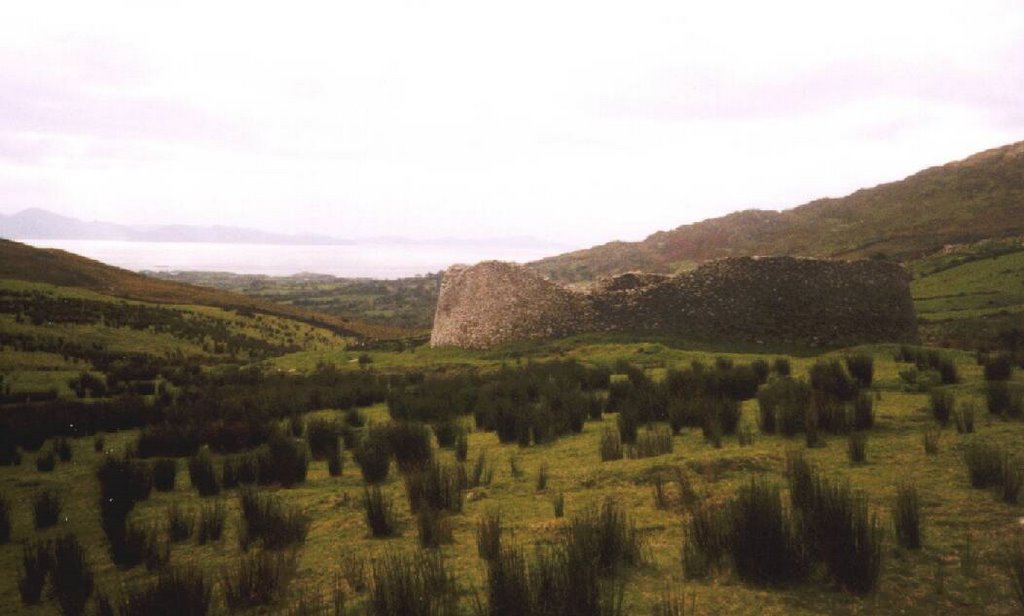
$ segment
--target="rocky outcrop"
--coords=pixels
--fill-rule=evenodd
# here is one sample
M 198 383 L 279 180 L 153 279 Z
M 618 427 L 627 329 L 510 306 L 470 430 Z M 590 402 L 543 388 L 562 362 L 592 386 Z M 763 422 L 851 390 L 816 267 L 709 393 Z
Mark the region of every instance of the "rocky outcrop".
M 564 336 L 587 332 L 613 332 L 658 333 L 699 340 L 724 340 L 821 346 L 841 346 L 869 342 L 916 342 L 916 320 L 909 288 L 910 277 L 900 265 L 882 261 L 835 261 L 787 257 L 743 258 L 720 259 L 678 276 L 629 273 L 600 281 L 585 291 L 569 290 L 514 264 L 493 261 L 450 268 L 443 277 L 430 345 L 485 348 L 513 341 Z

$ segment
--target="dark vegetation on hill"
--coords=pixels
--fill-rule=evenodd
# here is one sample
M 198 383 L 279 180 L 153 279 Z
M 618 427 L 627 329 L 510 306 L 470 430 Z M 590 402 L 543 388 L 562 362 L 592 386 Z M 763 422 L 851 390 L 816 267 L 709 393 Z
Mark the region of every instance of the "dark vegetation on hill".
M 244 275 L 221 272 L 193 272 L 143 272 L 147 275 L 160 279 L 219 289 L 328 314 L 346 317 L 373 324 L 398 327 L 428 332 L 432 325 L 441 277 L 441 273 L 390 280 L 343 278 L 318 274 L 304 274 L 289 276 Z
M 968 243 L 988 238 L 1024 235 L 1024 142 L 979 153 L 961 161 L 925 170 L 902 180 L 859 191 L 845 197 L 822 199 L 782 212 L 753 210 L 743 211 L 653 234 L 639 243 L 615 242 L 538 261 L 530 266 L 552 279 L 575 282 L 628 271 L 672 272 L 712 259 L 729 256 L 778 255 L 854 258 L 882 256 L 900 261 L 923 256 L 950 244 Z
M 39 249 L 7 240 L 0 240 L 0 278 L 45 283 L 62 286 L 82 288 L 113 296 L 149 302 L 175 304 L 196 304 L 282 316 L 328 329 L 337 333 L 372 339 L 388 339 L 401 338 L 414 333 L 400 328 L 366 323 L 340 316 L 315 312 L 308 309 L 256 299 L 244 295 L 203 287 L 156 279 L 101 263 L 90 259 L 55 249 Z

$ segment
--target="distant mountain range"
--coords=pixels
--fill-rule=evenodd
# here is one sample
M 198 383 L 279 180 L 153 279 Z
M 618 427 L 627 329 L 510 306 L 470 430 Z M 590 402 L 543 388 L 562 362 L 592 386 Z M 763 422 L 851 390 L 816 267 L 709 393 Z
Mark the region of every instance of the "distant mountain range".
M 707 260 L 729 256 L 784 255 L 841 258 L 873 257 L 906 260 L 929 254 L 947 245 L 968 243 L 984 239 L 1024 235 L 1024 141 L 973 155 L 964 160 L 924 170 L 905 179 L 861 190 L 845 197 L 821 199 L 785 211 L 747 210 L 653 234 L 640 242 L 615 242 L 544 259 L 530 264 L 531 268 L 553 279 L 565 282 L 583 281 L 629 271 L 672 272 L 687 269 Z
M 108 240 L 141 242 L 227 243 L 293 245 L 346 245 L 369 244 L 408 245 L 493 245 L 507 247 L 565 249 L 566 246 L 531 237 L 463 238 L 444 238 L 416 239 L 392 236 L 356 239 L 350 239 L 311 234 L 289 235 L 231 226 L 159 225 L 128 225 L 108 222 L 88 221 L 62 215 L 40 208 L 29 208 L 10 215 L 0 214 L 0 238 L 19 240 Z

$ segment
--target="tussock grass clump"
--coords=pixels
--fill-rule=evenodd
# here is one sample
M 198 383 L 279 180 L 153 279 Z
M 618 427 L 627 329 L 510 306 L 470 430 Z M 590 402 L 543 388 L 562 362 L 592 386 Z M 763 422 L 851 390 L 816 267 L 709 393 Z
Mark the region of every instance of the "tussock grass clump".
M 636 441 L 640 421 L 638 409 L 634 403 L 625 403 L 620 410 L 617 419 L 617 424 L 619 436 L 622 443 L 629 444 L 634 444 Z
M 994 487 L 1000 484 L 1002 480 L 1002 460 L 1004 460 L 1004 453 L 999 447 L 983 441 L 973 441 L 964 448 L 964 464 L 967 465 L 968 478 L 971 482 L 971 487 L 981 489 Z
M 939 389 L 934 389 L 930 392 L 929 399 L 929 409 L 932 415 L 938 424 L 943 427 L 948 425 L 955 406 L 955 397 L 951 392 Z
M 974 404 L 968 401 L 960 404 L 954 413 L 954 421 L 958 433 L 963 434 L 974 433 L 975 417 L 975 409 Z
M 820 359 L 813 364 L 808 372 L 812 388 L 836 400 L 845 401 L 852 400 L 858 391 L 858 384 L 846 371 L 838 359 Z
M 683 549 L 683 566 L 686 576 L 692 578 L 703 578 L 714 568 L 720 566 L 730 546 L 731 514 L 730 508 L 709 502 L 704 502 L 692 508 L 686 531 L 686 536 Z
M 910 484 L 903 484 L 898 487 L 896 502 L 893 511 L 893 520 L 898 544 L 905 549 L 919 550 L 922 545 L 922 533 L 920 504 L 916 488 Z
M 178 613 L 193 616 L 202 616 L 209 613 L 213 586 L 200 571 L 192 567 L 175 567 L 160 573 L 156 580 L 132 591 L 123 600 L 119 612 L 120 616 L 147 616 L 158 614 Z
M 391 452 L 399 469 L 403 472 L 409 472 L 427 466 L 433 459 L 433 453 L 431 433 L 429 428 L 425 423 L 410 421 L 403 421 L 390 424 L 381 427 L 387 438 Z
M 638 434 L 635 447 L 631 448 L 631 458 L 637 459 L 651 457 L 671 453 L 673 449 L 672 433 L 668 427 L 661 425 L 650 426 Z
M 432 616 L 457 613 L 458 591 L 454 576 L 448 569 L 439 553 L 432 551 L 421 551 L 411 555 L 387 554 L 374 562 L 367 606 L 368 613 L 374 616 Z
M 857 383 L 859 387 L 866 388 L 871 386 L 874 372 L 874 363 L 872 355 L 862 353 L 845 356 L 845 361 L 846 367 L 849 373 Z
M 1021 488 L 1024 483 L 1024 472 L 1019 461 L 1008 453 L 1003 458 L 1001 471 L 1000 492 L 1001 499 L 1008 504 L 1017 504 Z
M 853 404 L 853 413 L 852 428 L 859 431 L 873 428 L 875 423 L 874 408 L 874 400 L 872 394 L 866 391 L 862 391 L 857 397 Z
M 848 456 L 851 464 L 862 464 L 866 463 L 867 457 L 867 432 L 851 432 L 848 438 L 848 448 L 847 446 Z
M 117 565 L 126 568 L 131 568 L 144 562 L 148 570 L 157 570 L 166 565 L 170 557 L 170 548 L 169 543 L 161 539 L 161 530 L 158 525 L 139 520 L 131 520 L 126 524 L 116 552 L 112 542 L 112 558 Z
M 71 461 L 73 453 L 70 443 L 67 438 L 62 437 L 55 439 L 53 449 L 61 461 L 65 463 Z
M 825 446 L 825 442 L 819 431 L 819 426 L 820 418 L 818 410 L 812 406 L 807 409 L 804 422 L 804 431 L 806 448 L 820 448 Z
M 777 375 L 783 377 L 787 377 L 791 375 L 791 364 L 788 358 L 778 357 L 772 363 L 772 371 Z
M 41 472 L 49 472 L 53 471 L 56 465 L 56 455 L 52 449 L 47 449 L 47 450 L 39 453 L 36 457 L 35 462 L 37 470 Z
M 930 456 L 937 455 L 939 451 L 940 439 L 941 434 L 939 430 L 933 428 L 929 428 L 924 431 L 922 439 L 925 453 Z
M 643 541 L 635 525 L 622 508 L 610 500 L 606 500 L 601 507 L 588 509 L 575 516 L 570 520 L 565 541 L 568 550 L 596 559 L 598 570 L 603 574 L 609 574 L 621 567 L 637 566 L 643 562 Z
M 424 507 L 417 514 L 417 521 L 418 535 L 421 547 L 426 548 L 436 548 L 444 544 L 449 544 L 453 542 L 451 522 L 446 512 Z
M 543 462 L 538 470 L 536 482 L 536 491 L 540 492 L 546 490 L 549 477 L 549 468 L 547 462 Z
M 344 555 L 340 561 L 340 575 L 347 585 L 350 590 L 356 593 L 361 593 L 366 590 L 368 583 L 368 570 L 366 559 L 360 556 L 349 553 Z
M 263 485 L 275 483 L 287 488 L 305 482 L 308 470 L 309 456 L 305 441 L 289 437 L 282 433 L 276 431 L 269 439 L 264 452 L 259 457 L 258 482 Z
M 519 465 L 519 459 L 517 454 L 511 454 L 508 459 L 510 470 L 510 474 L 513 478 L 517 479 L 523 476 L 523 472 Z
M 153 487 L 158 491 L 164 492 L 173 491 L 175 487 L 177 471 L 177 460 L 173 458 L 159 458 L 151 462 L 153 483 Z
M 489 511 L 481 515 L 477 522 L 476 529 L 476 539 L 478 555 L 482 560 L 491 561 L 497 557 L 501 548 L 502 526 L 502 521 L 501 514 L 496 511 Z
M 105 438 L 101 435 L 99 435 L 94 438 L 93 443 L 93 448 L 95 453 L 103 453 L 105 450 Z
M 788 437 L 803 431 L 805 415 L 811 403 L 812 391 L 807 383 L 786 376 L 773 379 L 760 387 L 757 393 L 759 412 L 759 429 L 766 434 L 780 433 Z
M 1005 567 L 1008 574 L 1015 598 L 1022 609 L 1024 609 L 1024 541 L 1019 534 L 1014 541 L 1008 543 L 1004 557 L 1005 561 Z
M 11 530 L 10 507 L 8 499 L 5 494 L 0 494 L 0 545 L 8 543 L 11 537 Z
M 487 584 L 487 613 L 491 616 L 511 616 L 528 615 L 534 613 L 534 595 L 536 591 L 532 588 L 526 559 L 521 549 L 515 546 L 506 546 L 489 560 Z
M 200 510 L 197 527 L 196 538 L 197 543 L 201 545 L 211 542 L 219 541 L 222 536 L 226 517 L 226 509 L 223 501 L 219 499 L 212 502 L 205 503 Z
M 195 517 L 192 511 L 186 511 L 179 506 L 177 502 L 172 502 L 167 511 L 167 525 L 168 535 L 171 542 L 179 542 L 187 540 L 191 537 L 195 522 Z
M 92 569 L 88 562 L 83 548 L 74 534 L 68 534 L 56 540 L 54 544 L 51 577 L 53 595 L 57 601 L 61 613 L 67 616 L 84 614 L 85 606 L 94 589 L 94 578 Z
M 986 358 L 983 364 L 984 377 L 986 381 L 1006 381 L 1011 378 L 1013 370 L 1013 357 L 1007 353 L 999 353 Z
M 363 501 L 366 521 L 373 537 L 390 537 L 397 534 L 397 521 L 393 511 L 392 499 L 376 485 L 365 489 Z
M 688 614 L 696 614 L 696 596 L 691 596 L 689 604 L 687 604 L 685 597 L 670 591 L 664 591 L 657 599 L 655 603 L 652 607 L 651 616 L 685 616 Z
M 222 470 L 222 488 L 227 489 L 232 489 L 242 485 L 251 485 L 257 483 L 260 463 L 258 454 L 251 452 L 224 457 Z
M 564 492 L 559 491 L 552 496 L 553 513 L 555 518 L 562 518 L 564 515 L 565 505 Z
M 449 417 L 432 424 L 433 431 L 439 447 L 446 448 L 453 448 L 460 432 L 462 432 L 462 427 L 456 419 Z
M 284 598 L 288 587 L 294 576 L 296 567 L 296 554 L 290 551 L 278 552 L 257 551 L 247 556 L 243 556 L 236 567 L 223 571 L 221 578 L 225 601 L 229 611 L 236 612 L 259 606 L 272 605 Z
M 276 550 L 304 544 L 311 520 L 297 505 L 287 504 L 278 497 L 249 487 L 240 492 L 239 497 L 244 523 L 240 537 L 243 548 L 247 548 L 254 541 L 260 540 L 264 549 Z
M 354 453 L 354 459 L 360 467 L 364 481 L 371 485 L 384 482 L 388 476 L 390 464 L 390 445 L 386 433 L 378 427 L 372 425 L 366 435 Z
M 306 425 L 306 436 L 312 460 L 325 460 L 337 450 L 338 440 L 342 434 L 343 425 L 335 420 L 323 418 L 309 420 Z
M 134 566 L 143 558 L 137 554 L 137 547 L 130 542 L 127 521 L 128 515 L 137 502 L 147 499 L 152 491 L 152 479 L 148 465 L 128 457 L 106 456 L 97 470 L 97 475 L 100 485 L 100 494 L 99 505 L 101 517 L 101 524 L 109 543 L 112 558 L 116 564 L 123 566 Z
M 40 602 L 46 579 L 52 567 L 53 561 L 53 544 L 49 541 L 34 540 L 24 544 L 22 551 L 22 567 L 18 585 L 22 603 L 26 605 L 34 605 Z
M 1024 413 L 1024 392 L 1004 381 L 993 381 L 986 384 L 986 403 L 989 412 L 1000 416 L 1017 419 L 1021 418 Z
M 343 446 L 342 439 L 338 438 L 336 441 L 334 448 L 328 453 L 327 458 L 328 473 L 332 477 L 340 477 L 343 471 Z
M 467 479 L 467 488 L 473 488 L 489 485 L 493 479 L 493 467 L 488 463 L 485 451 L 481 451 L 478 455 Z
M 621 437 L 618 431 L 609 427 L 605 427 L 602 433 L 599 446 L 600 459 L 604 462 L 623 459 L 623 449 Z
M 353 428 L 362 428 L 366 423 L 366 417 L 358 408 L 352 407 L 345 411 L 345 421 L 347 425 Z
M 728 534 L 729 552 L 739 577 L 749 582 L 777 586 L 791 583 L 804 579 L 809 571 L 809 560 L 795 525 L 784 509 L 778 487 L 756 478 L 740 489 L 732 505 L 730 515 L 731 527 Z
M 425 467 L 405 474 L 404 482 L 411 510 L 415 514 L 426 508 L 437 510 L 446 510 L 453 513 L 461 512 L 463 504 L 463 483 L 460 479 L 457 467 L 434 461 Z
M 35 528 L 40 529 L 48 528 L 56 525 L 59 519 L 63 504 L 61 497 L 55 492 L 51 490 L 44 490 L 36 493 L 33 497 L 32 504 L 33 517 Z
M 468 436 L 465 429 L 462 429 L 456 437 L 455 446 L 455 457 L 458 462 L 466 462 L 468 458 Z
M 212 496 L 220 493 L 221 487 L 209 449 L 205 447 L 199 450 L 196 455 L 192 456 L 189 460 L 188 465 L 189 475 L 192 486 L 196 488 L 200 496 Z

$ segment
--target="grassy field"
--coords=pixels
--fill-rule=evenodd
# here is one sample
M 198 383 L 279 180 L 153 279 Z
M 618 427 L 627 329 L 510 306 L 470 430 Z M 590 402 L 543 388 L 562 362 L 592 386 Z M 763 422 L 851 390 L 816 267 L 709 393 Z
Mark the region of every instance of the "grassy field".
M 991 491 L 970 489 L 962 458 L 963 444 L 974 439 L 999 443 L 1018 456 L 1024 456 L 1024 424 L 985 415 L 981 371 L 967 354 L 957 356 L 962 382 L 949 388 L 962 400 L 973 400 L 980 410 L 975 434 L 960 435 L 950 427 L 942 432 L 939 455 L 925 455 L 921 435 L 934 423 L 927 411 L 927 394 L 905 391 L 899 372 L 907 367 L 892 360 L 892 346 L 860 348 L 875 355 L 876 427 L 870 431 L 866 465 L 850 465 L 844 437 L 828 437 L 825 448 L 806 450 L 811 461 L 866 493 L 887 529 L 880 589 L 867 597 L 856 597 L 832 588 L 819 577 L 790 588 L 766 589 L 743 583 L 727 570 L 701 580 L 684 580 L 680 559 L 686 508 L 657 509 L 653 496 L 653 477 L 682 469 L 703 499 L 726 500 L 755 475 L 782 484 L 786 450 L 804 448 L 803 440 L 758 434 L 756 425 L 757 401 L 744 402 L 742 422 L 754 430 L 754 443 L 742 447 L 731 437 L 717 450 L 704 441 L 699 430 L 687 429 L 673 440 L 673 453 L 637 460 L 599 462 L 598 441 L 604 426 L 615 426 L 615 414 L 587 422 L 582 433 L 539 446 L 500 445 L 493 433 L 470 432 L 469 461 L 483 451 L 495 470 L 492 484 L 467 491 L 464 512 L 452 517 L 454 543 L 439 549 L 457 576 L 463 613 L 472 613 L 475 597 L 483 601 L 485 563 L 478 558 L 474 535 L 477 518 L 486 512 L 501 511 L 507 536 L 524 547 L 554 542 L 573 515 L 610 497 L 634 518 L 645 540 L 645 564 L 625 574 L 625 613 L 647 614 L 666 589 L 685 595 L 699 614 L 821 614 L 825 613 L 982 614 L 1019 614 L 1001 559 L 1004 547 L 1020 532 L 1021 507 L 1002 503 Z M 30 453 L 20 467 L 0 468 L 0 490 L 12 505 L 13 540 L 0 549 L 0 604 L 25 613 L 51 613 L 54 603 L 23 609 L 18 596 L 17 581 L 23 541 L 74 531 L 85 545 L 101 591 L 113 597 L 154 577 L 143 565 L 124 572 L 111 563 L 99 523 L 95 469 L 102 455 L 93 451 L 93 438 L 72 439 L 73 458 L 50 472 L 37 471 Z M 300 597 L 326 593 L 346 560 L 378 558 L 385 554 L 418 550 L 417 534 L 400 475 L 393 473 L 383 488 L 395 498 L 402 534 L 389 540 L 369 537 L 361 504 L 363 484 L 359 469 L 347 452 L 341 477 L 329 477 L 325 462 L 312 462 L 307 481 L 292 489 L 273 489 L 313 517 L 308 537 L 300 551 L 297 576 L 289 591 L 293 605 Z M 192 540 L 172 545 L 172 562 L 198 568 L 216 579 L 242 554 L 237 540 L 240 515 L 237 495 L 233 489 L 223 496 L 229 516 L 224 537 L 213 545 L 197 546 Z M 563 350 L 563 355 L 600 363 L 622 357 L 644 363 L 655 379 L 663 370 L 724 354 L 631 345 L 593 344 Z M 922 551 L 898 549 L 891 528 L 891 511 L 900 482 L 914 483 L 921 494 L 925 534 Z M 132 516 L 163 525 L 171 503 L 196 511 L 204 500 L 190 486 L 182 459 L 174 492 L 155 494 L 137 506 Z M 373 368 L 404 368 L 408 356 L 436 366 L 499 364 L 501 359 L 484 354 L 419 351 L 412 353 L 375 353 Z M 29 503 L 33 494 L 43 488 L 53 488 L 65 497 L 64 512 L 56 529 L 33 531 Z M 134 430 L 105 435 L 106 451 L 124 451 L 134 441 Z M 564 494 L 566 518 L 555 518 L 551 501 L 556 493 Z M 371 422 L 388 420 L 384 404 L 364 409 Z M 791 357 L 795 374 L 802 375 L 815 357 Z M 536 490 L 537 471 L 546 464 L 551 475 L 545 490 Z M 350 592 L 349 609 L 357 613 L 365 601 L 365 594 Z M 280 361 L 298 371 L 306 359 L 294 356 Z M 341 411 L 324 409 L 306 416 L 338 416 Z M 219 587 L 213 597 L 217 611 L 224 610 Z M 741 364 L 755 355 L 725 354 Z M 509 459 L 515 459 L 522 476 L 512 476 Z M 452 451 L 439 450 L 439 459 L 452 462 Z

